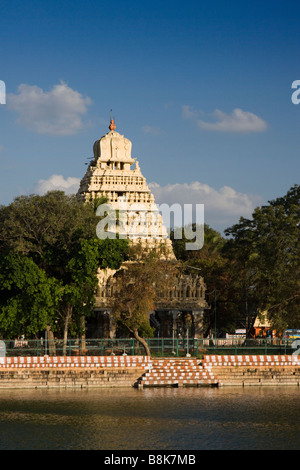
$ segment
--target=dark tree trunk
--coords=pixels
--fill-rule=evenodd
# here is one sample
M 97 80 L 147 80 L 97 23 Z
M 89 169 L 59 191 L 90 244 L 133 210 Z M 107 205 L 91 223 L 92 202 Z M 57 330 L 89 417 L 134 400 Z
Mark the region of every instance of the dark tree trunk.
M 151 355 L 150 349 L 145 339 L 140 336 L 139 337 L 138 331 L 137 329 L 133 329 L 132 332 L 136 340 L 140 343 L 141 343 L 145 350 L 146 351 L 146 355 L 150 357 Z

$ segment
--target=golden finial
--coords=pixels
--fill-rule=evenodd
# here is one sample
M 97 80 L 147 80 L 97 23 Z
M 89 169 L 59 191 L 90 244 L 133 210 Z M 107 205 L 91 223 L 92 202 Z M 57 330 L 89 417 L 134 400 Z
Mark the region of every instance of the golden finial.
M 114 123 L 114 119 L 111 119 L 109 128 L 111 131 L 115 130 L 116 127 Z
M 110 124 L 109 128 L 112 132 L 116 127 L 114 123 L 114 119 L 112 119 L 111 114 L 112 110 L 110 110 Z

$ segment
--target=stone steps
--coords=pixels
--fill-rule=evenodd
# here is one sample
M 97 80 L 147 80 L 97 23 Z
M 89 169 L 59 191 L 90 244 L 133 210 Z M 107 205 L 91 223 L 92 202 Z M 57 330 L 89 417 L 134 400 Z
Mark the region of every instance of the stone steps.
M 281 385 L 300 385 L 300 359 L 296 356 L 290 356 L 284 355 L 280 356 L 266 355 L 253 356 L 249 355 L 245 356 L 232 356 L 221 355 L 217 356 L 204 356 L 203 365 L 210 366 L 214 374 L 217 378 L 220 386 L 234 385 L 245 386 L 255 386 L 264 385 L 268 386 Z
M 202 366 L 199 360 L 195 359 L 153 359 L 151 363 L 151 367 L 149 371 L 144 374 L 139 381 L 139 385 L 143 387 L 175 386 L 210 386 L 217 385 L 214 375 L 211 372 L 210 367 Z
M 300 366 L 300 357 L 295 355 L 205 355 L 204 357 L 203 364 L 214 366 L 261 366 L 265 367 L 272 366 Z
M 84 388 L 89 387 L 131 387 L 135 386 L 146 387 L 189 387 L 237 385 L 241 386 L 276 385 L 300 385 L 300 359 L 296 356 L 205 356 L 202 361 L 194 358 L 169 358 L 155 359 L 141 356 L 113 357 L 108 356 L 102 357 L 28 357 L 0 358 L 0 388 L 50 388 L 59 387 L 63 388 L 76 387 Z
M 0 358 L 0 370 L 4 369 L 35 368 L 39 369 L 44 368 L 76 368 L 80 367 L 84 368 L 119 367 L 148 367 L 151 359 L 147 356 L 75 356 L 77 357 L 69 356 L 23 356 L 21 357 L 8 357 Z

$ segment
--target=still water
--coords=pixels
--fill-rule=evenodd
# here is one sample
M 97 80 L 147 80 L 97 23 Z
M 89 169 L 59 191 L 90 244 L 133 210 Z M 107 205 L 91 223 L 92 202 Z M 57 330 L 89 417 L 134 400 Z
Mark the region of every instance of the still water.
M 256 388 L 235 388 L 224 388 L 157 389 L 53 390 L 0 390 L 0 450 L 182 450 L 238 450 L 262 449 L 295 450 L 300 448 L 300 387 Z

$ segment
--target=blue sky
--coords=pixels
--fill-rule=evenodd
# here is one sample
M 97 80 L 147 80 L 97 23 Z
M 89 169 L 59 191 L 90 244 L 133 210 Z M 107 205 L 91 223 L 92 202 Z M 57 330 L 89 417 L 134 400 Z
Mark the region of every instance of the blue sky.
M 240 216 L 250 217 L 254 208 L 286 193 L 291 186 L 299 183 L 300 106 L 292 104 L 292 82 L 300 79 L 300 51 L 299 2 L 218 1 L 214 2 L 153 1 L 32 1 L 2 0 L 0 9 L 0 79 L 6 83 L 6 104 L 0 104 L 0 204 L 8 204 L 18 195 L 45 191 L 52 188 L 63 188 L 68 192 L 73 191 L 86 170 L 85 162 L 91 157 L 93 142 L 108 131 L 110 108 L 119 131 L 133 142 L 133 156 L 139 160 L 142 172 L 153 191 L 158 203 L 205 203 L 205 221 L 220 231 L 238 221 Z

